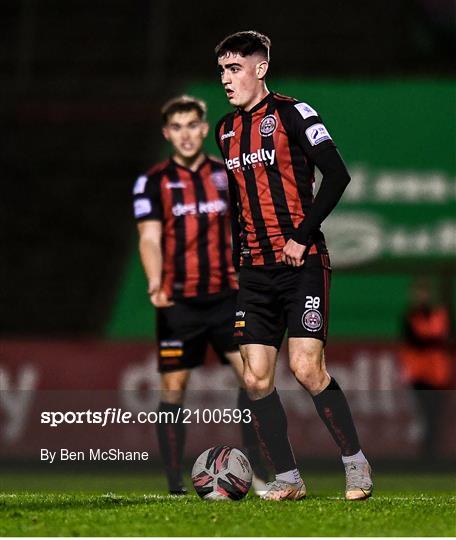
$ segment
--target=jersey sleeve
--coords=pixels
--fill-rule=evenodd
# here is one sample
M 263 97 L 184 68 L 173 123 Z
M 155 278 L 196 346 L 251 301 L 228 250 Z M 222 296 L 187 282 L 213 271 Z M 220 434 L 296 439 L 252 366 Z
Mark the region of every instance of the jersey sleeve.
M 139 176 L 134 184 L 133 193 L 133 204 L 134 216 L 137 222 L 148 220 L 162 220 L 163 216 L 163 211 L 160 192 L 160 177 L 155 175 L 150 176 L 146 175 Z
M 319 229 L 322 223 L 338 203 L 345 189 L 350 181 L 350 177 L 345 165 L 329 133 L 317 111 L 307 104 L 302 102 L 298 102 L 288 106 L 287 115 L 287 130 L 289 138 L 293 140 L 310 160 L 321 172 L 323 176 L 319 190 L 310 209 L 305 218 L 295 230 L 292 236 L 294 240 L 302 245 L 308 245 L 311 241 L 312 234 Z
M 305 102 L 297 102 L 288 106 L 286 115 L 288 136 L 294 140 L 311 160 L 320 152 L 329 148 L 335 148 L 335 145 L 329 132 L 325 126 L 318 112 Z

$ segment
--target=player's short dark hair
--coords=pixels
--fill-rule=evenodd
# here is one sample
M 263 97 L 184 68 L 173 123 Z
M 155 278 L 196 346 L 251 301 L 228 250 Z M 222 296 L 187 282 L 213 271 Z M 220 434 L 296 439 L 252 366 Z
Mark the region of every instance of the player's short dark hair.
M 271 45 L 271 41 L 267 36 L 256 31 L 241 31 L 228 36 L 221 41 L 215 48 L 215 54 L 217 58 L 221 57 L 228 53 L 236 53 L 244 57 L 259 53 L 269 60 L 269 53 Z
M 181 95 L 169 100 L 162 106 L 161 111 L 163 125 L 166 125 L 169 119 L 173 114 L 185 112 L 196 111 L 201 121 L 206 121 L 207 106 L 204 101 L 194 97 L 186 95 Z

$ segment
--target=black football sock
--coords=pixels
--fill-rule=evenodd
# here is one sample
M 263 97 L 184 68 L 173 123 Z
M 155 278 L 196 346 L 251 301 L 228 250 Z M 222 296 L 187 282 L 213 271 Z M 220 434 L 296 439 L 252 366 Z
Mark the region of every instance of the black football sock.
M 249 459 L 254 473 L 257 477 L 264 481 L 268 480 L 268 471 L 263 461 L 260 448 L 260 444 L 254 427 L 252 422 L 240 422 L 243 450 Z M 250 410 L 250 401 L 244 388 L 239 388 L 237 407 L 241 411 L 246 409 Z
M 183 465 L 183 455 L 185 443 L 185 425 L 182 421 L 181 414 L 177 422 L 175 421 L 181 405 L 162 402 L 159 403 L 158 413 L 165 412 L 172 413 L 172 422 L 170 414 L 166 422 L 162 416 L 156 424 L 157 435 L 158 439 L 160 454 L 164 465 L 170 491 L 177 491 L 181 489 L 183 485 L 182 473 Z
M 334 378 L 332 378 L 329 384 L 323 391 L 317 395 L 312 397 L 318 413 L 328 429 L 336 443 L 339 447 L 343 456 L 350 456 L 356 454 L 360 449 L 357 432 L 353 421 L 348 403 L 342 390 Z
M 264 454 L 271 463 L 277 475 L 291 470 L 296 469 L 296 463 L 287 434 L 287 418 L 277 391 L 275 389 L 272 393 L 265 397 L 258 400 L 249 400 L 249 408 L 252 412 L 252 421 L 262 448 Z

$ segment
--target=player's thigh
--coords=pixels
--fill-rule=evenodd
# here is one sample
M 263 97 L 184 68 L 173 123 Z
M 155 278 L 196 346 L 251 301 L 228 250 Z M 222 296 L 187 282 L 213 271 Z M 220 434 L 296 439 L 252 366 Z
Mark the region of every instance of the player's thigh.
M 320 341 L 324 344 L 327 339 L 329 311 L 330 279 L 331 270 L 328 255 L 309 255 L 303 267 L 292 269 L 294 276 L 289 282 L 289 286 L 284 292 L 282 300 L 284 304 L 289 338 L 312 338 Z
M 252 344 L 263 345 L 279 349 L 285 332 L 285 322 L 283 305 L 277 301 L 277 294 L 275 284 L 275 275 L 274 271 L 249 267 L 242 267 L 240 273 L 234 328 L 234 335 L 235 341 L 239 346 Z
M 307 372 L 318 371 L 325 369 L 324 345 L 322 340 L 313 338 L 300 338 L 292 337 L 288 339 L 288 344 L 289 362 L 291 370 L 295 373 L 299 371 Z
M 191 369 L 203 363 L 207 347 L 207 337 L 205 333 L 205 328 L 201 324 L 198 311 L 193 306 L 177 301 L 172 307 L 157 309 L 158 365 L 158 370 L 162 373 L 168 373 L 176 371 Z
M 233 351 L 225 353 L 225 357 L 233 369 L 239 382 L 242 386 L 243 383 L 244 369 L 244 363 L 239 350 L 235 350 L 237 351 Z

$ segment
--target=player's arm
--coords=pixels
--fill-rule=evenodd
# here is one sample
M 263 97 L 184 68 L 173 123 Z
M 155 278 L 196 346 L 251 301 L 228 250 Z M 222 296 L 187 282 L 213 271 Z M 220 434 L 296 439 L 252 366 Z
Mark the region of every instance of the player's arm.
M 162 249 L 161 245 L 162 229 L 162 225 L 161 221 L 155 220 L 146 220 L 138 223 L 139 243 L 139 251 L 142 264 L 148 283 L 148 293 L 153 304 L 157 307 L 166 307 L 173 304 L 167 299 L 161 287 L 162 277 Z
M 323 222 L 337 204 L 350 181 L 350 177 L 346 167 L 329 134 L 317 113 L 310 107 L 305 104 L 298 104 L 293 107 L 290 122 L 292 135 L 296 137 L 300 146 L 308 158 L 315 164 L 322 174 L 322 181 L 312 206 L 305 218 L 295 230 L 291 238 L 284 247 L 282 259 L 285 263 L 295 266 L 302 266 L 306 248 L 310 247 L 312 233 L 317 232 Z M 305 105 L 305 109 L 300 108 L 299 105 Z
M 162 268 L 163 264 L 162 249 L 162 240 L 163 228 L 162 224 L 163 214 L 160 195 L 159 179 L 152 177 L 142 176 L 137 179 L 134 189 L 134 210 L 139 236 L 139 251 L 142 264 L 148 283 L 148 292 L 151 302 L 157 307 L 167 307 L 171 305 L 162 288 Z
M 306 217 L 294 232 L 293 239 L 297 242 L 303 245 L 308 245 L 310 235 L 319 229 L 323 221 L 332 211 L 339 201 L 350 180 L 350 176 L 344 163 L 336 148 L 328 148 L 314 156 L 314 162 L 322 174 L 322 179 L 320 187 L 310 211 Z

